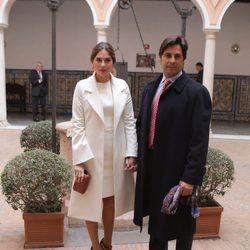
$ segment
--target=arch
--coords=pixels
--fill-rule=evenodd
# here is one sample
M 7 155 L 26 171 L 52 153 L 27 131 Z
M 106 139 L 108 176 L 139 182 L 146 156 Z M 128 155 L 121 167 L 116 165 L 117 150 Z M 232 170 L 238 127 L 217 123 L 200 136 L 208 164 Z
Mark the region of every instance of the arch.
M 212 0 L 214 1 L 208 0 L 191 0 L 198 9 L 202 17 L 204 30 L 208 29 L 219 30 L 220 30 L 221 24 L 222 19 L 226 11 L 229 7 L 235 0 Z
M 93 15 L 94 26 L 110 26 L 110 21 L 113 13 L 117 5 L 117 1 L 119 0 L 86 0 L 90 8 Z
M 5 28 L 8 27 L 8 21 L 9 15 L 11 8 L 13 5 L 15 1 L 16 0 L 5 0 L 0 3 L 0 26 L 5 27 Z

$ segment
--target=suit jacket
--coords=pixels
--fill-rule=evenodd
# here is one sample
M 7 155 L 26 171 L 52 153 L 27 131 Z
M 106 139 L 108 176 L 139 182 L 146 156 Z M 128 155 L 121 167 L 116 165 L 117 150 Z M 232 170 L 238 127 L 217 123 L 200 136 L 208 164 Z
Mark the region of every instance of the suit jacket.
M 203 81 L 203 69 L 199 71 L 197 75 L 197 82 L 201 83 L 202 85 Z
M 96 80 L 94 75 L 84 80 L 79 81 L 76 86 L 73 99 L 73 120 L 73 132 L 72 141 L 73 165 L 84 162 L 86 169 L 91 173 L 91 179 L 86 193 L 82 195 L 72 190 L 69 206 L 69 216 L 86 220 L 101 222 L 102 218 L 102 192 L 103 182 L 104 150 L 104 132 L 105 132 L 103 108 L 98 89 L 96 85 Z M 126 156 L 137 156 L 137 141 L 135 121 L 131 97 L 128 85 L 124 80 L 111 76 L 111 85 L 113 96 L 113 110 L 114 114 L 113 119 L 113 168 L 115 200 L 115 216 L 119 216 L 129 211 L 133 210 L 134 204 L 134 178 L 132 174 L 124 170 L 124 161 Z
M 42 73 L 42 81 L 40 84 L 39 81 L 40 78 L 38 73 L 37 70 L 32 70 L 29 76 L 30 83 L 32 84 L 32 88 L 31 92 L 32 96 L 46 96 L 48 93 L 48 79 L 47 75 L 43 70 Z
M 172 187 L 179 184 L 179 180 L 195 185 L 201 185 L 203 176 L 205 172 L 205 165 L 208 146 L 209 129 L 211 113 L 211 100 L 207 89 L 202 85 L 191 79 L 184 72 L 162 95 L 159 102 L 157 118 L 156 122 L 154 148 L 153 153 L 149 151 L 148 146 L 149 129 L 151 116 L 151 106 L 154 95 L 163 75 L 148 83 L 144 90 L 142 98 L 141 107 L 137 123 L 138 145 L 139 149 L 138 154 L 139 159 L 136 186 L 136 191 L 134 223 L 142 227 L 142 218 L 150 213 L 149 226 L 149 233 L 157 239 L 164 241 L 173 239 L 181 236 L 190 235 L 195 232 L 195 221 L 191 216 L 190 207 L 179 207 L 175 215 L 165 215 L 160 212 L 164 197 Z M 149 162 L 149 155 L 152 155 Z

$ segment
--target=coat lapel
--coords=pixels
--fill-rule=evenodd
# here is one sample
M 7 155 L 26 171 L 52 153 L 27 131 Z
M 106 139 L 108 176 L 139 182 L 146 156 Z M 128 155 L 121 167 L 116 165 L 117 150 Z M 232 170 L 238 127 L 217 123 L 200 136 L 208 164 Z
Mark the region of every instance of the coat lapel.
M 119 84 L 119 80 L 115 80 L 117 79 L 115 77 L 111 76 L 111 83 L 113 95 L 114 116 L 114 131 L 116 130 L 119 121 L 123 111 L 126 104 L 127 96 L 130 93 L 127 93 L 128 90 L 124 84 Z
M 111 83 L 113 95 L 114 117 L 114 131 L 116 130 L 119 121 L 123 111 L 126 104 L 127 96 L 130 93 L 127 93 L 128 90 L 124 84 L 120 84 L 119 80 L 118 80 L 114 77 L 111 74 Z M 94 74 L 92 76 L 88 78 L 88 81 L 84 84 L 86 84 L 84 90 L 86 94 L 86 99 L 93 109 L 98 115 L 104 123 L 104 116 L 103 107 L 99 94 L 96 84 L 96 80 Z
M 104 115 L 102 103 L 100 98 L 98 90 L 96 84 L 96 80 L 94 74 L 90 77 L 89 76 L 87 83 L 86 81 L 85 91 L 87 95 L 86 94 L 86 99 L 93 109 L 95 111 L 102 121 L 104 124 Z

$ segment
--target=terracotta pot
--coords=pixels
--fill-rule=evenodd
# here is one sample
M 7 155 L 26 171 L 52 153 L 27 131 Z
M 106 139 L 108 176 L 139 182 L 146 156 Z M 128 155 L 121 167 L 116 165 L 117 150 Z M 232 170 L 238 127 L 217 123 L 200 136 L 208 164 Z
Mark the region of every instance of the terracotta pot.
M 64 247 L 64 212 L 48 213 L 28 213 L 24 212 L 23 215 L 25 230 L 25 240 L 24 247 L 27 248 L 52 247 Z
M 221 214 L 223 210 L 223 208 L 218 202 L 214 201 L 216 205 L 215 207 L 199 207 L 200 211 L 200 215 L 197 219 L 196 224 L 196 232 L 194 236 L 195 239 L 208 238 L 218 238 L 219 236 L 220 223 L 221 219 Z

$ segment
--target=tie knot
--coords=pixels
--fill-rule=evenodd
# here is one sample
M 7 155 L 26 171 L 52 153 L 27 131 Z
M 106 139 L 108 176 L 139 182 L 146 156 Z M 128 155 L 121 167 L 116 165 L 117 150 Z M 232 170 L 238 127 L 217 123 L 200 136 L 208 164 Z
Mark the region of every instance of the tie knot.
M 171 82 L 169 79 L 165 79 L 164 81 L 164 85 L 168 86 L 167 85 Z
M 163 92 L 171 82 L 169 79 L 165 79 L 163 83 L 162 90 Z

